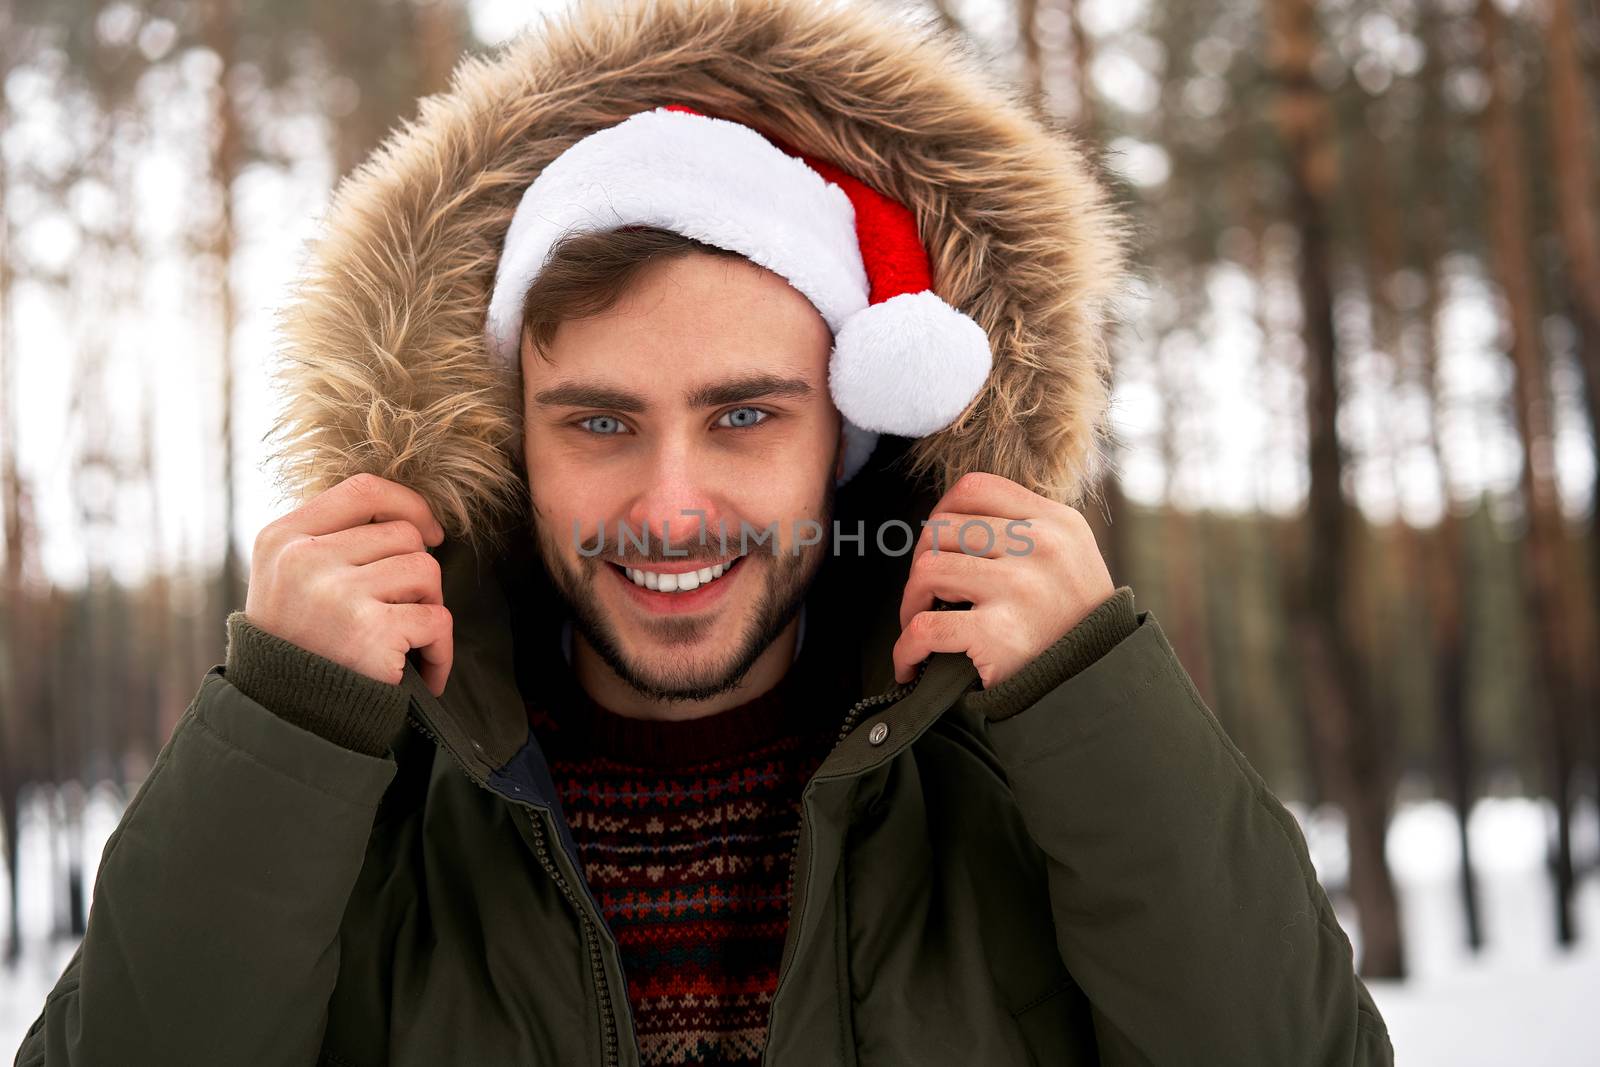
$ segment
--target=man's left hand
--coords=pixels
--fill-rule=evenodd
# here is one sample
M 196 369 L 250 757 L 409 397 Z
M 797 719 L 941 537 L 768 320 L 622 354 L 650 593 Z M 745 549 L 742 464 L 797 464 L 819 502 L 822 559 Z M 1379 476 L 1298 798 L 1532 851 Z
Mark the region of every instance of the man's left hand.
M 915 677 L 917 665 L 933 651 L 964 652 L 972 660 L 985 689 L 1009 679 L 1116 592 L 1088 522 L 1078 510 L 1039 495 L 1002 476 L 975 472 L 963 475 L 936 504 L 916 544 L 900 612 L 901 634 L 893 650 L 896 681 L 905 683 Z M 972 604 L 964 611 L 934 610 L 934 599 Z

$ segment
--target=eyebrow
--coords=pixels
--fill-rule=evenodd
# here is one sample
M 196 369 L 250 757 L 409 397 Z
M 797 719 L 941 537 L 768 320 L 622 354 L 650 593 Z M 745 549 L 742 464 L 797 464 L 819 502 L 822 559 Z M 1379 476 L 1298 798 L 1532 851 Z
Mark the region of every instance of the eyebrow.
M 769 397 L 807 398 L 813 395 L 814 388 L 803 379 L 784 377 L 769 373 L 756 373 L 724 380 L 691 390 L 685 398 L 693 407 L 711 407 Z M 596 407 L 631 413 L 648 411 L 649 404 L 641 395 L 625 390 L 581 383 L 565 383 L 539 391 L 533 398 L 534 403 L 546 406 Z

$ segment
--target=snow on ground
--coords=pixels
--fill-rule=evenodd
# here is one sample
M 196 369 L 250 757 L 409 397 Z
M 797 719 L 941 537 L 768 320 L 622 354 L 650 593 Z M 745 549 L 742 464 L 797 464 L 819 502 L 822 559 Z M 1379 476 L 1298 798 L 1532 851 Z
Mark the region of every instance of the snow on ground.
M 1374 982 L 1369 985 L 1390 1029 L 1398 1063 L 1408 1067 L 1467 1067 L 1494 1064 L 1542 1067 L 1594 1064 L 1600 1044 L 1600 871 L 1593 870 L 1600 837 L 1592 806 L 1580 806 L 1572 828 L 1575 859 L 1588 874 L 1580 881 L 1573 906 L 1579 945 L 1566 952 L 1555 947 L 1554 892 L 1546 872 L 1544 844 L 1554 810 L 1526 797 L 1480 801 L 1468 821 L 1486 946 L 1476 959 L 1466 946 L 1458 880 L 1459 853 L 1454 817 L 1442 802 L 1406 806 L 1392 825 L 1385 847 L 1398 884 L 1411 978 L 1408 982 Z M 1341 908 L 1341 921 L 1352 930 L 1355 916 Z
M 1468 1067 L 1472 1065 L 1515 1065 L 1519 1067 L 1575 1067 L 1595 1062 L 1600 1026 L 1595 1004 L 1600 1003 L 1600 954 L 1591 947 L 1577 954 L 1530 963 L 1480 962 L 1451 973 L 1411 983 L 1374 982 L 1369 985 L 1389 1028 L 1398 1064 L 1407 1067 Z M 1591 929 L 1600 910 L 1590 906 Z
M 1593 1062 L 1600 1040 L 1600 873 L 1594 870 L 1600 833 L 1592 806 L 1583 808 L 1574 824 L 1574 842 L 1581 869 L 1587 870 L 1574 905 L 1580 945 L 1567 953 L 1555 949 L 1550 885 L 1544 871 L 1544 844 L 1551 815 L 1547 805 L 1523 797 L 1480 800 L 1468 821 L 1487 946 L 1476 957 L 1466 949 L 1457 877 L 1459 856 L 1455 825 L 1448 807 L 1436 801 L 1402 805 L 1391 826 L 1386 848 L 1398 887 L 1411 977 L 1406 981 L 1368 983 L 1389 1027 L 1401 1067 L 1472 1067 L 1513 1063 L 1520 1067 L 1575 1067 Z M 16 1049 L 71 955 L 73 944 L 48 936 L 57 919 L 50 872 L 62 853 L 50 834 L 50 808 L 61 796 L 36 796 L 24 806 L 19 835 L 23 873 L 19 909 L 24 938 L 23 958 L 15 971 L 0 970 L 0 1052 Z M 1290 806 L 1304 828 L 1320 878 L 1331 888 L 1340 918 L 1360 951 L 1353 911 L 1341 892 L 1348 865 L 1341 816 L 1334 810 Z M 104 843 L 115 826 L 125 800 L 107 786 L 85 796 L 84 830 L 78 848 L 91 881 Z M 9 903 L 0 892 L 0 931 L 8 920 Z

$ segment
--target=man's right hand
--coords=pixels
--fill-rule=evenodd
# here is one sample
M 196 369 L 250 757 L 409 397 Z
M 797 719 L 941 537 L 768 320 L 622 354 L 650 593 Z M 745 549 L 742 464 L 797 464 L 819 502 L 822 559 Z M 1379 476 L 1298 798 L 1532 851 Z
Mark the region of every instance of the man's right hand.
M 381 682 L 399 684 L 410 648 L 421 649 L 421 677 L 435 696 L 442 694 L 453 660 L 452 615 L 443 604 L 440 565 L 425 549 L 442 543 L 445 532 L 420 494 L 404 485 L 364 472 L 343 480 L 262 529 L 255 539 L 245 609 L 246 618 L 258 628 Z

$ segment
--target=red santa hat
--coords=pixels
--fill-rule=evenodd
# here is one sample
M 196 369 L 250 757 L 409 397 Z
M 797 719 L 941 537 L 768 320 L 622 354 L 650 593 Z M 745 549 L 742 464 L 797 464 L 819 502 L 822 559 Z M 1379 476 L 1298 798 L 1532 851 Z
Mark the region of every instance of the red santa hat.
M 843 483 L 863 467 L 881 432 L 920 438 L 952 424 L 983 387 L 992 363 L 992 351 L 983 328 L 934 294 L 929 261 L 910 210 L 828 162 L 794 150 L 742 124 L 673 105 L 639 113 L 578 140 L 544 168 L 522 197 L 505 239 L 487 317 L 486 337 L 491 353 L 511 367 L 518 366 L 524 298 L 557 241 L 571 233 L 609 231 L 631 225 L 657 226 L 742 255 L 779 275 L 811 301 L 835 335 L 828 371 L 830 393 L 846 424 Z

